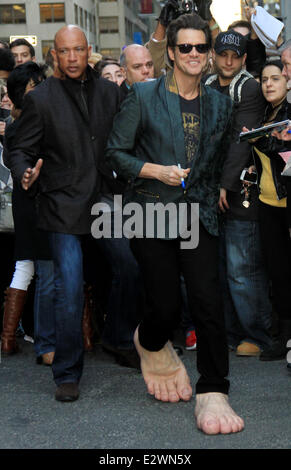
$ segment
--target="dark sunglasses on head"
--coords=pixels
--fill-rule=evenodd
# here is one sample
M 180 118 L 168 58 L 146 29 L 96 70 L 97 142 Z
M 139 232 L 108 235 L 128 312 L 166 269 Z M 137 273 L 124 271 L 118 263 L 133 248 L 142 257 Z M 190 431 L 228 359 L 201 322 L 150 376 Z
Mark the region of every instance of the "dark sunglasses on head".
M 181 53 L 184 54 L 190 53 L 192 50 L 194 46 L 196 50 L 199 53 L 203 54 L 209 51 L 210 48 L 208 44 L 202 43 L 204 44 L 194 44 L 196 45 L 189 44 L 185 43 L 187 44 L 178 44 L 176 45 Z

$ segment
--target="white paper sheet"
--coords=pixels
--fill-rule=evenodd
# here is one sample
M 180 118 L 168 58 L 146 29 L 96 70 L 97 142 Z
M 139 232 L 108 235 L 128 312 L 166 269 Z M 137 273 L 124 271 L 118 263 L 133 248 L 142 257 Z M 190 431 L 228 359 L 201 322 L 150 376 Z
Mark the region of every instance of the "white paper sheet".
M 280 21 L 276 18 L 268 13 L 263 7 L 257 6 L 256 9 L 256 14 L 253 14 L 251 18 L 251 22 L 254 29 L 259 38 L 267 48 L 274 48 L 281 32 L 284 26 L 284 23 Z

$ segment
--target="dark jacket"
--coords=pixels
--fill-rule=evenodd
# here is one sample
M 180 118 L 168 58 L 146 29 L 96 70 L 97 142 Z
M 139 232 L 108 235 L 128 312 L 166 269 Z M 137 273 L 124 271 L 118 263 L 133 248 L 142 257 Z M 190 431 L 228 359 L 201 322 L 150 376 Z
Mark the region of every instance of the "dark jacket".
M 0 121 L 2 121 L 6 122 L 6 127 L 9 123 L 10 125 L 11 120 L 10 111 L 2 108 L 0 108 Z M 0 143 L 3 144 L 4 140 L 4 136 L 2 135 L 0 135 Z
M 26 95 L 25 102 L 19 122 L 19 126 L 14 145 L 10 152 L 8 165 L 14 178 L 20 181 L 26 168 L 34 166 L 38 158 L 44 158 L 38 182 L 39 186 L 39 228 L 50 231 L 74 234 L 90 233 L 90 214 L 92 205 L 97 201 L 99 191 L 110 192 L 108 184 L 114 184 L 113 174 L 104 166 L 103 158 L 107 139 L 112 126 L 114 116 L 119 109 L 120 97 L 119 87 L 111 82 L 98 77 L 95 71 L 87 66 L 87 80 L 81 81 L 69 79 L 62 80 L 50 77 L 32 91 Z
M 262 68 L 266 61 L 266 50 L 264 45 L 259 38 L 255 39 L 250 39 L 250 33 L 247 37 L 247 50 L 246 69 L 255 76 L 259 76 Z
M 128 94 L 130 89 L 127 85 L 125 80 L 124 80 L 121 85 L 120 88 L 121 96 L 122 100 L 125 99 Z
M 201 84 L 200 105 L 200 136 L 191 171 L 186 181 L 185 191 L 181 186 L 170 186 L 154 179 L 139 178 L 138 176 L 145 162 L 167 165 L 175 165 L 185 161 L 185 151 L 184 132 L 178 91 L 173 73 L 169 72 L 166 77 L 162 77 L 152 82 L 134 84 L 122 106 L 120 113 L 116 116 L 112 132 L 109 139 L 106 154 L 110 165 L 117 173 L 121 174 L 130 181 L 127 194 L 129 200 L 139 203 L 144 209 L 147 203 L 169 203 L 194 202 L 199 203 L 200 219 L 207 230 L 214 235 L 218 235 L 217 206 L 219 195 L 219 184 L 223 163 L 227 150 L 232 111 L 232 104 L 230 98 L 226 97 L 212 89 Z
M 252 186 L 251 204 L 250 208 L 246 210 L 242 205 L 243 197 L 241 194 L 242 184 L 240 180 L 240 176 L 243 169 L 249 167 L 252 161 L 251 150 L 251 145 L 247 142 L 238 143 L 238 139 L 243 126 L 245 126 L 250 129 L 259 127 L 266 106 L 266 102 L 261 92 L 260 86 L 255 79 L 251 78 L 242 85 L 240 102 L 234 102 L 234 114 L 232 134 L 232 140 L 227 153 L 223 169 L 221 180 L 221 187 L 227 190 L 227 198 L 230 208 L 226 213 L 226 217 L 236 218 L 243 220 L 255 220 L 257 217 L 257 201 L 258 197 L 256 188 Z M 225 94 L 229 95 L 229 87 L 220 87 L 218 78 L 210 86 Z
M 29 192 L 23 190 L 18 181 L 13 181 L 12 202 L 12 206 L 15 234 L 15 243 L 14 256 L 15 260 L 27 260 L 50 259 L 51 257 L 48 238 L 46 233 L 37 229 L 37 198 L 30 197 Z M 7 126 L 5 133 L 3 159 L 5 163 L 8 158 L 10 148 L 12 147 L 18 130 L 19 118 Z
M 286 184 L 290 177 L 283 177 L 281 174 L 285 166 L 285 162 L 279 154 L 279 152 L 284 152 L 288 151 L 288 147 L 285 142 L 274 137 L 270 133 L 266 136 L 263 136 L 257 139 L 253 143 L 253 152 L 254 160 L 258 175 L 258 181 L 260 181 L 262 171 L 262 167 L 260 159 L 254 148 L 256 148 L 267 156 L 270 160 L 272 175 L 278 199 L 279 200 L 287 196 L 287 191 Z M 279 122 L 290 118 L 290 106 L 286 99 L 279 108 L 276 115 L 273 120 L 275 122 Z M 266 111 L 265 118 L 261 124 L 263 126 L 266 122 L 270 109 L 268 105 Z

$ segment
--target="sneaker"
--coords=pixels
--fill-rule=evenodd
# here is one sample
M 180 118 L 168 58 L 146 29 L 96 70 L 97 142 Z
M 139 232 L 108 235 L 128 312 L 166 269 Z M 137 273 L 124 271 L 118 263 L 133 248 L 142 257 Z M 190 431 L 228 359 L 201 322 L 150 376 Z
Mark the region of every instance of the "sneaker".
M 197 346 L 197 341 L 196 337 L 195 330 L 189 330 L 186 334 L 186 344 L 185 349 L 188 350 L 195 350 Z
M 30 336 L 25 334 L 23 339 L 25 340 L 23 341 L 29 342 L 33 344 L 34 343 L 34 339 Z

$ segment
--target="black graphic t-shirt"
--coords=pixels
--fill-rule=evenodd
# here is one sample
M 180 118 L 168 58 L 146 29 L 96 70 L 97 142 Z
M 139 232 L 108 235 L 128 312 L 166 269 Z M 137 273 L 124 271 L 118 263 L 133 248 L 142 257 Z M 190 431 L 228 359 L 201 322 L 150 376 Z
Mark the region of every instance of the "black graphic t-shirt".
M 200 96 L 198 95 L 195 99 L 191 100 L 186 100 L 180 96 L 180 104 L 182 116 L 184 131 L 184 135 L 186 154 L 186 166 L 187 168 L 191 167 L 194 156 L 199 142 L 200 124 Z

